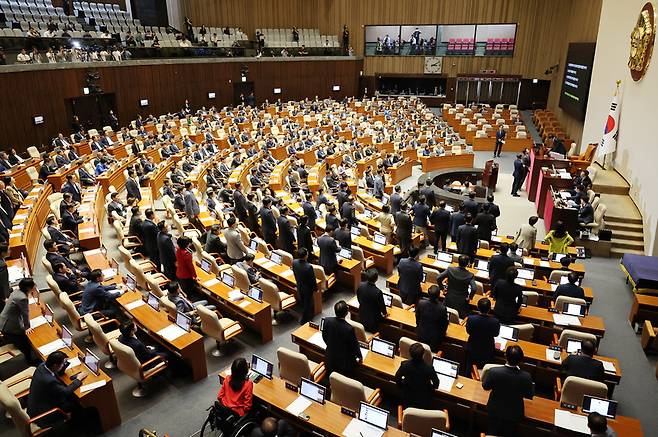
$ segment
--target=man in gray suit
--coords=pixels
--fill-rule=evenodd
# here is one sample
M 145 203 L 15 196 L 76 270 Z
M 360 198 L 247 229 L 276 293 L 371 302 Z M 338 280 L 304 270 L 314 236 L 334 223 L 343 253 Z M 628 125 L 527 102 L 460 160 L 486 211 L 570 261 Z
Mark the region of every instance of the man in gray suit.
M 227 220 L 228 227 L 224 234 L 227 244 L 227 253 L 230 263 L 233 264 L 243 260 L 248 251 L 243 242 L 242 241 L 240 233 L 237 229 L 237 220 L 233 215 Z
M 28 362 L 33 362 L 33 352 L 28 338 L 25 332 L 30 328 L 29 307 L 29 294 L 36 295 L 38 292 L 33 278 L 22 278 L 19 283 L 19 287 L 10 294 L 0 315 L 0 329 L 6 342 L 13 344 L 23 353 Z
M 185 212 L 188 218 L 189 222 L 203 232 L 205 230 L 201 222 L 198 217 L 200 213 L 200 209 L 198 201 L 195 196 L 192 190 L 193 186 L 192 182 L 187 181 L 185 184 L 184 200 L 185 206 Z
M 534 249 L 535 243 L 536 241 L 537 229 L 534 227 L 538 220 L 538 216 L 531 216 L 528 221 L 528 224 L 523 224 L 517 233 L 516 237 L 514 241 L 518 244 L 518 247 L 527 250 L 528 252 Z
M 374 197 L 375 197 L 380 200 L 383 198 L 385 183 L 384 184 L 383 172 L 382 170 L 378 170 L 374 178 Z

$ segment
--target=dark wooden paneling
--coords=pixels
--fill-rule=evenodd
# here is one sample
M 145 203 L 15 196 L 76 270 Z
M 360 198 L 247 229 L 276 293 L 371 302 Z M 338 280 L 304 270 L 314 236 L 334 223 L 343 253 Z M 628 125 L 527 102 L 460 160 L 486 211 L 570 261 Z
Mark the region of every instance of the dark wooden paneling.
M 187 98 L 193 108 L 216 106 L 221 107 L 232 103 L 233 93 L 233 81 L 240 80 L 240 70 L 243 64 L 249 67 L 249 80 L 254 82 L 257 101 L 297 100 L 315 96 L 341 98 L 358 94 L 359 72 L 362 68 L 362 60 L 317 60 L 295 62 L 251 61 L 243 63 L 229 62 L 118 66 L 93 68 L 101 74 L 100 83 L 104 92 L 115 93 L 118 116 L 122 125 L 132 120 L 140 113 L 157 115 L 180 110 Z M 0 116 L 3 126 L 0 130 L 0 149 L 10 145 L 22 151 L 31 145 L 46 144 L 60 131 L 66 134 L 70 133 L 70 121 L 66 117 L 65 99 L 82 95 L 87 68 L 72 68 L 64 70 L 45 70 L 24 72 L 6 73 L 0 75 L 0 91 L 5 103 L 0 109 Z M 44 124 L 36 126 L 32 125 L 32 116 L 44 115 Z M 149 108 L 139 108 L 139 99 L 149 99 Z M 208 92 L 216 92 L 216 98 L 210 101 L 207 96 Z M 332 91 L 332 85 L 340 85 L 341 89 L 338 93 Z M 275 87 L 283 89 L 280 95 L 272 94 Z

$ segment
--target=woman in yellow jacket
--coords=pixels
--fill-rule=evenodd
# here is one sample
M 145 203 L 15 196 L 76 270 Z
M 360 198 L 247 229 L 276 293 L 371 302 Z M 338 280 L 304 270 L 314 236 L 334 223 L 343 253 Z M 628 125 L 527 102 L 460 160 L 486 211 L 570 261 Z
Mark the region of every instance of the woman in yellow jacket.
M 556 223 L 555 229 L 551 230 L 546 236 L 544 240 L 548 243 L 549 247 L 548 250 L 550 255 L 557 253 L 560 254 L 565 254 L 568 252 L 568 248 L 574 241 L 573 237 L 565 230 L 564 224 L 561 220 Z

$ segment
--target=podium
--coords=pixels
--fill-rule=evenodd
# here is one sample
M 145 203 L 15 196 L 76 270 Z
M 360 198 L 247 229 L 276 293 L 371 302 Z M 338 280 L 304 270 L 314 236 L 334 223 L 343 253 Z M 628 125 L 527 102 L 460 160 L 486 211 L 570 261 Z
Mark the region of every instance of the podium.
M 554 167 L 558 169 L 564 168 L 569 169 L 571 165 L 570 160 L 560 160 L 551 158 L 546 156 L 540 157 L 536 150 L 531 149 L 530 156 L 530 167 L 526 179 L 526 191 L 528 195 L 528 200 L 534 202 L 537 194 L 539 177 L 540 173 L 544 167 Z
M 495 192 L 497 181 L 499 169 L 499 164 L 492 160 L 488 160 L 485 164 L 484 170 L 482 176 L 482 185 L 488 188 L 490 192 Z
M 547 197 L 551 196 L 550 188 L 557 190 L 564 189 L 569 189 L 573 187 L 573 181 L 569 173 L 566 173 L 568 178 L 563 177 L 558 174 L 553 173 L 552 169 L 544 168 L 540 171 L 535 200 L 535 203 L 537 214 L 540 218 L 544 218 L 544 210 Z
M 559 194 L 553 190 L 553 187 L 549 187 L 545 197 L 544 213 L 543 216 L 546 232 L 548 232 L 552 229 L 558 221 L 562 221 L 567 231 L 572 237 L 576 238 L 578 226 L 578 209 L 559 206 L 557 206 L 555 201 Z

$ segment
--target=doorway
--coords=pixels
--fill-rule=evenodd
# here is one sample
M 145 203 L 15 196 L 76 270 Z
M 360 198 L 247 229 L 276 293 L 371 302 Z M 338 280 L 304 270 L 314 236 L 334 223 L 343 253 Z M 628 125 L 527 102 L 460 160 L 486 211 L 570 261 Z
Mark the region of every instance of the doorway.
M 254 82 L 234 82 L 233 87 L 233 104 L 236 106 L 241 104 L 245 104 L 247 100 L 249 95 L 254 92 Z M 256 103 L 253 101 L 252 105 Z
M 67 116 L 68 120 L 72 120 L 74 116 L 78 116 L 81 124 L 86 130 L 93 129 L 97 129 L 100 131 L 103 126 L 110 125 L 109 118 L 109 113 L 111 109 L 118 118 L 116 108 L 116 98 L 115 93 L 103 93 L 77 97 L 66 99 Z

